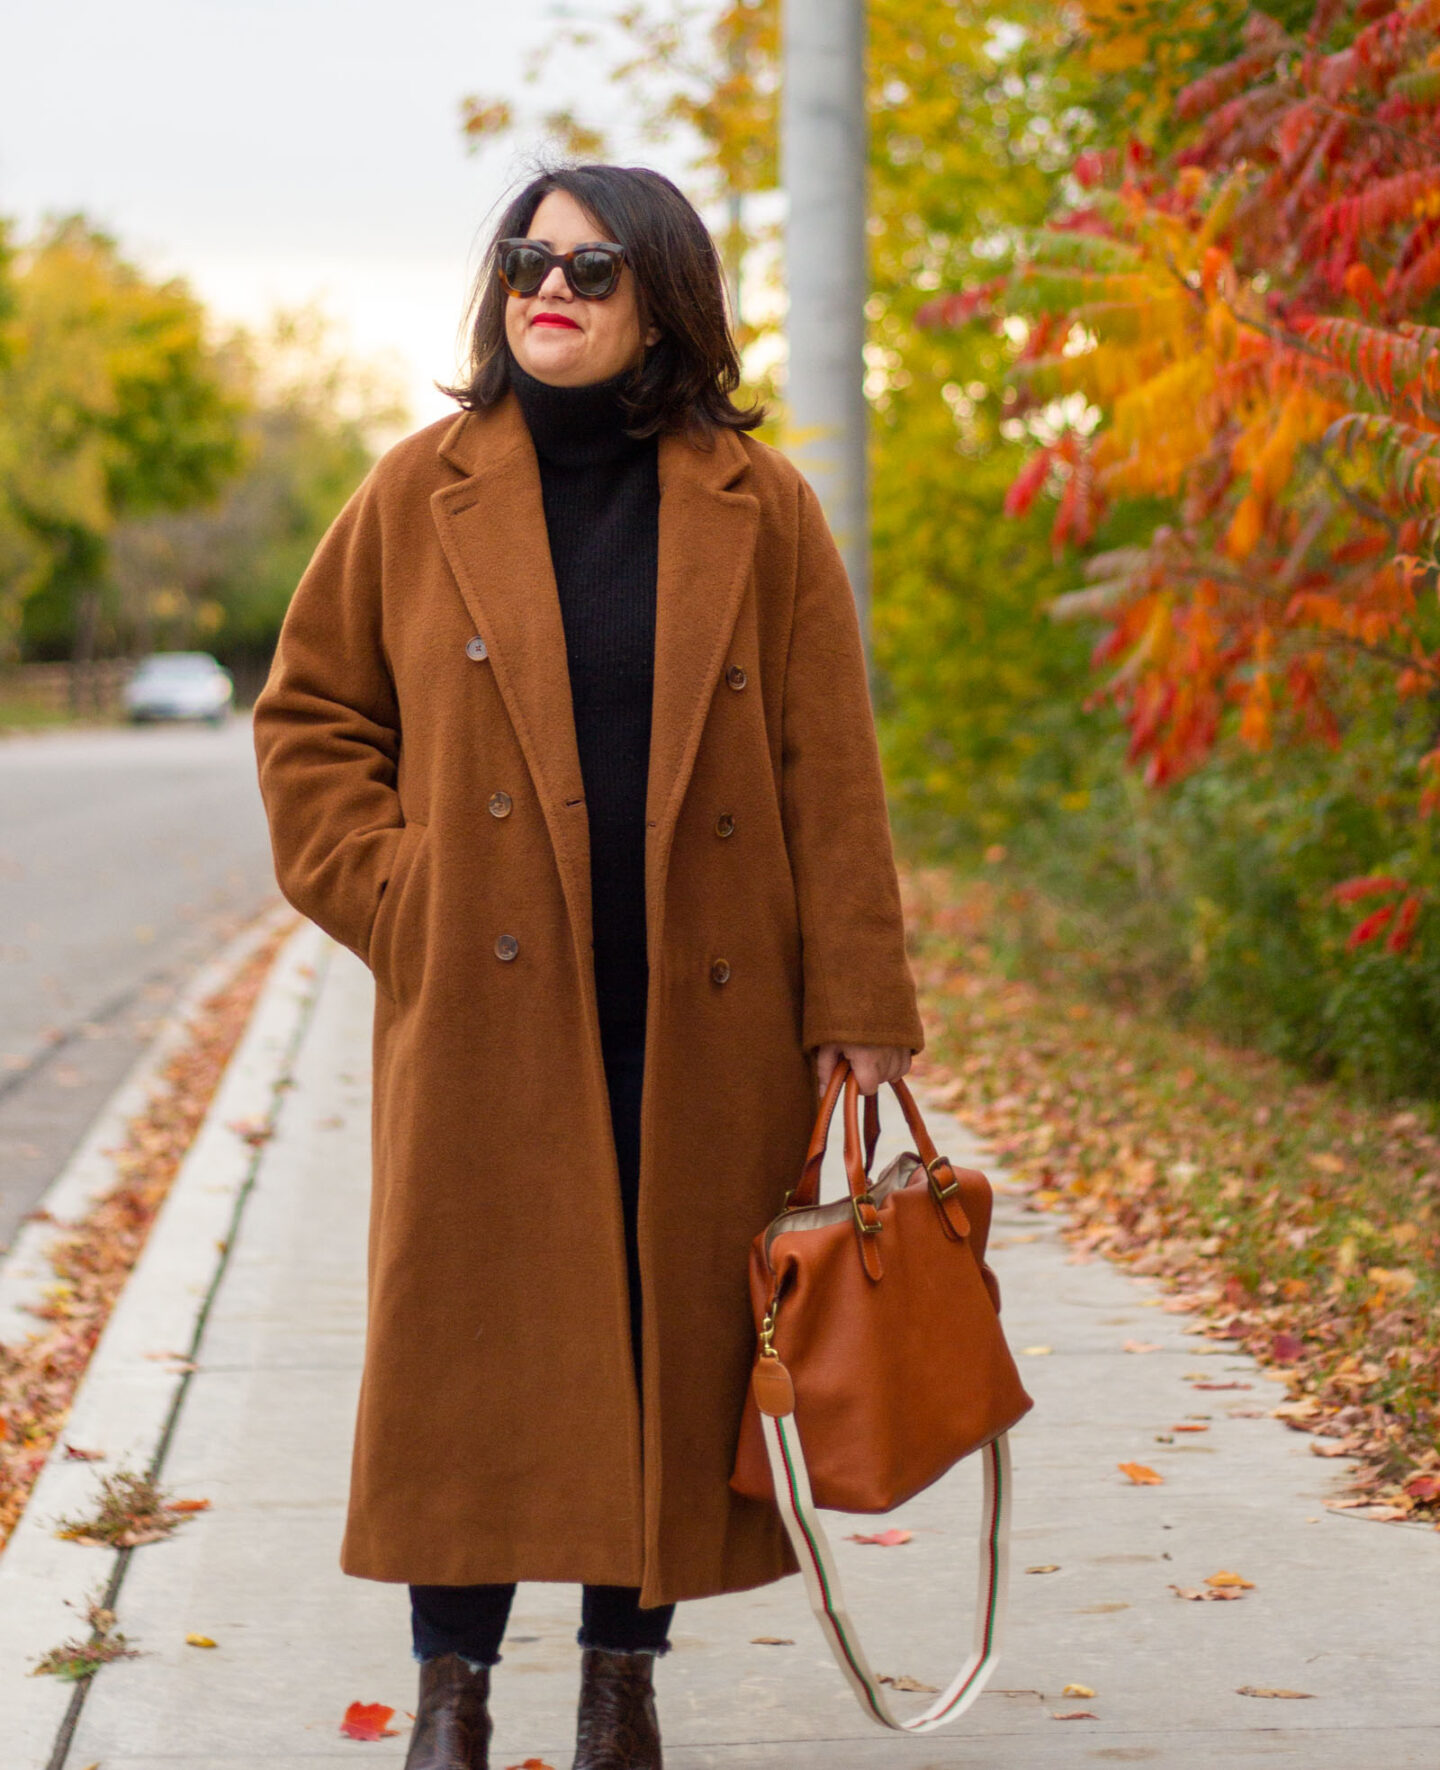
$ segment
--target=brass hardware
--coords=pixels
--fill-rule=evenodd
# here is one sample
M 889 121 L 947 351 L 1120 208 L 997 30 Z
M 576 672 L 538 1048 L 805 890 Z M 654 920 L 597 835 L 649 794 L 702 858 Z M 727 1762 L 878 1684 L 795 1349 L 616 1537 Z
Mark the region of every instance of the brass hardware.
M 760 1343 L 760 1357 L 778 1360 L 779 1355 L 774 1346 L 773 1340 L 775 1324 L 775 1314 L 778 1301 L 772 1303 L 762 1322 L 759 1335 Z
M 883 1224 L 879 1218 L 878 1207 L 872 1193 L 867 1191 L 858 1198 L 851 1196 L 852 1213 L 858 1232 L 863 1235 L 877 1235 L 883 1230 Z M 867 1204 L 876 1214 L 876 1221 L 868 1224 L 861 1214 L 861 1206 Z
M 925 1164 L 930 1189 L 937 1202 L 942 1203 L 959 1193 L 959 1184 L 947 1159 L 937 1155 L 933 1162 Z M 942 1185 L 935 1171 L 937 1166 L 943 1166 L 951 1175 L 950 1184 Z

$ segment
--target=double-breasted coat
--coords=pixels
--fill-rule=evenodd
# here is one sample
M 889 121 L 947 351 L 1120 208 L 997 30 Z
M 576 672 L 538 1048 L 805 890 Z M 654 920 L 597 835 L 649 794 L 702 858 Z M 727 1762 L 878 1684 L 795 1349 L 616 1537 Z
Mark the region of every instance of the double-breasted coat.
M 341 1567 L 357 1576 L 430 1585 L 554 1579 L 640 1587 L 646 1605 L 754 1586 L 792 1567 L 774 1510 L 728 1487 L 754 1340 L 746 1280 L 747 1249 L 796 1179 L 815 1109 L 812 1051 L 824 1041 L 921 1046 L 856 616 L 847 580 L 813 492 L 782 455 L 750 437 L 722 431 L 707 449 L 675 433 L 661 438 L 657 643 L 645 838 L 649 984 L 638 1229 L 643 1297 L 643 1398 L 633 1376 L 621 1205 L 598 1031 L 591 950 L 587 821 L 536 455 L 515 397 L 439 422 L 383 456 L 328 532 L 293 597 L 253 726 L 279 884 L 288 900 L 369 965 L 375 985 L 367 1344 Z

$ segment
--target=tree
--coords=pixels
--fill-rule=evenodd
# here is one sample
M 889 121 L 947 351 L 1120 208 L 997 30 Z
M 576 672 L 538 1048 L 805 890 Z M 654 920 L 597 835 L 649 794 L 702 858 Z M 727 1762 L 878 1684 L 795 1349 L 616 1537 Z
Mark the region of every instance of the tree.
M 160 510 L 181 508 L 211 498 L 241 463 L 240 407 L 227 386 L 218 351 L 208 338 L 203 307 L 180 281 L 153 282 L 122 257 L 115 242 L 79 216 L 53 223 L 11 260 L 0 367 L 0 643 L 7 649 L 72 650 L 81 661 L 95 652 L 111 539 L 118 522 Z
M 403 402 L 381 373 L 349 356 L 335 340 L 322 314 L 308 310 L 278 315 L 263 333 L 238 332 L 226 340 L 222 354 L 226 384 L 242 409 L 243 466 L 212 504 L 123 522 L 114 533 L 112 550 L 119 626 L 140 651 L 158 644 L 203 644 L 245 669 L 264 667 L 297 580 L 323 532 L 372 463 L 375 435 L 405 422 Z

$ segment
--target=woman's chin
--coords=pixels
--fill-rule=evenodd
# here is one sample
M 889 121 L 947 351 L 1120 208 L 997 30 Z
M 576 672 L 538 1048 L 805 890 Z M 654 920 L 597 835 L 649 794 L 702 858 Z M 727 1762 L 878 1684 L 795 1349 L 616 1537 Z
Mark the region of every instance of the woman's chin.
M 577 331 L 547 326 L 526 334 L 517 355 L 522 368 L 539 379 L 557 379 L 574 375 L 584 378 L 586 350 L 584 335 Z

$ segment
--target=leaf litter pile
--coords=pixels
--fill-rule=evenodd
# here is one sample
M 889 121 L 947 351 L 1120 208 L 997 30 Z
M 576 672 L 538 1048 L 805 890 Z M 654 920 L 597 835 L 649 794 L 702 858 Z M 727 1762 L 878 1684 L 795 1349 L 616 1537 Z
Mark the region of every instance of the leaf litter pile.
M 121 1469 L 102 1479 L 93 1515 L 82 1519 L 59 1518 L 56 1533 L 60 1538 L 88 1546 L 130 1548 L 166 1539 L 192 1515 L 210 1508 L 208 1499 L 171 1499 L 150 1475 Z
M 139 1653 L 118 1630 L 115 1613 L 104 1606 L 102 1597 L 96 1596 L 87 1600 L 84 1607 L 86 1631 L 50 1650 L 35 1662 L 32 1675 L 51 1675 L 65 1682 L 79 1682 L 89 1678 L 104 1665 L 122 1659 L 140 1657 Z
M 117 1179 L 79 1223 L 64 1228 L 47 1252 L 57 1280 L 34 1312 L 44 1325 L 20 1344 L 0 1345 L 0 1548 L 6 1542 L 63 1427 L 76 1390 L 108 1318 L 210 1104 L 227 1063 L 242 1034 L 277 951 L 292 930 L 288 924 L 267 937 L 222 990 L 208 998 L 190 1018 L 188 1036 L 166 1063 L 146 1108 L 129 1122 L 123 1144 L 112 1153 Z
M 1402 1110 L 1361 1100 L 1340 1086 L 1307 1082 L 1282 1063 L 1089 1000 L 1048 979 L 1043 987 L 1004 975 L 995 959 L 997 888 L 985 880 L 964 883 L 939 869 L 909 874 L 905 882 L 917 973 L 927 1020 L 927 1052 L 918 1067 L 939 1101 L 982 1137 L 1038 1212 L 1062 1213 L 1074 1260 L 1103 1255 L 1162 1287 L 1164 1310 L 1194 1317 L 1189 1331 L 1232 1344 L 1274 1370 L 1289 1392 L 1274 1412 L 1294 1429 L 1312 1434 L 1317 1455 L 1356 1459 L 1347 1497 L 1330 1503 L 1382 1521 L 1440 1521 L 1440 1113 L 1426 1104 Z

